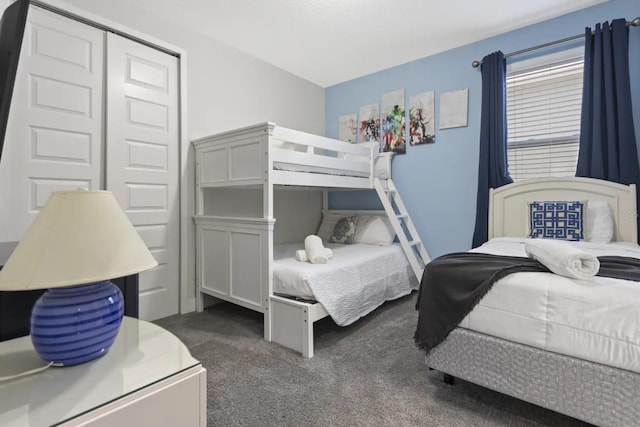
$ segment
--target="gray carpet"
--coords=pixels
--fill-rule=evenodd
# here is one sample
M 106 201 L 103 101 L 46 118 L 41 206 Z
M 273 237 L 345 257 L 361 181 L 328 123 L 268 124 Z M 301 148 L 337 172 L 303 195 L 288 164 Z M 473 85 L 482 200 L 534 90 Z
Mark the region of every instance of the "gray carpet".
M 414 346 L 412 338 L 417 318 L 413 307 L 415 294 L 387 304 L 347 328 L 338 327 L 329 317 L 317 322 L 315 329 L 315 357 L 307 360 L 287 348 L 262 340 L 263 326 L 261 314 L 225 302 L 200 313 L 174 316 L 155 322 L 179 337 L 208 371 L 208 426 L 586 426 L 581 422 L 460 380 L 453 386 L 443 384 L 441 374 L 426 369 L 423 356 Z

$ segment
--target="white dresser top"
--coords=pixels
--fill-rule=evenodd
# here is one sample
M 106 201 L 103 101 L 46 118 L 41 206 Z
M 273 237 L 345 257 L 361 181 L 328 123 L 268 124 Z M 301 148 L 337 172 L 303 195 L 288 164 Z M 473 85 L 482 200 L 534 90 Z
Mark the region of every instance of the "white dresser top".
M 87 363 L 70 367 L 50 367 L 42 372 L 0 383 L 0 427 L 33 427 L 50 426 L 71 419 L 199 364 L 190 354 L 185 345 L 171 333 L 152 323 L 125 317 L 115 342 L 106 355 Z M 9 376 L 46 365 L 36 354 L 29 336 L 0 343 L 0 377 Z

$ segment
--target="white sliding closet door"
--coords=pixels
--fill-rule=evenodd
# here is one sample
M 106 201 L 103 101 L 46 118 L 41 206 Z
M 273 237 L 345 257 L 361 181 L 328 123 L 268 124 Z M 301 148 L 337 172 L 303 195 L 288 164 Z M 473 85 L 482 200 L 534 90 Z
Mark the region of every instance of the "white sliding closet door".
M 158 262 L 160 266 L 140 274 L 140 317 L 151 320 L 179 313 L 179 183 L 178 171 L 179 161 L 178 58 L 108 32 L 107 39 L 107 70 L 106 188 L 112 191 Z
M 104 32 L 56 14 L 31 7 L 25 32 L 5 140 L 0 178 L 0 241 L 8 242 L 20 240 L 52 191 L 80 188 L 98 189 L 102 187 L 103 78 L 104 69 L 103 58 Z

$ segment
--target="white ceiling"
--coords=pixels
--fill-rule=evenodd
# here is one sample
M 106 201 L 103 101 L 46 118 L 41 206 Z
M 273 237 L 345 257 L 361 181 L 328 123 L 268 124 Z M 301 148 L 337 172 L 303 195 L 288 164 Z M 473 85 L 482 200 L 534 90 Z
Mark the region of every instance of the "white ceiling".
M 604 2 L 609 0 L 337 0 L 135 0 L 136 5 L 152 13 L 164 15 L 208 36 L 324 87 L 329 86 L 476 41 Z

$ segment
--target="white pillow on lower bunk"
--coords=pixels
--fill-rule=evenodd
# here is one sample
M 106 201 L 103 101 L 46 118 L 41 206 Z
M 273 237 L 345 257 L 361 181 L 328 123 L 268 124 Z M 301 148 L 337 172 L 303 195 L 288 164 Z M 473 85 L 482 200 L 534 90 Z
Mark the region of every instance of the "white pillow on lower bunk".
M 360 243 L 373 245 L 386 246 L 391 245 L 395 237 L 395 232 L 388 219 L 388 218 L 378 215 L 362 215 L 358 217 L 356 232 L 354 238 L 354 243 Z
M 391 245 L 395 238 L 395 232 L 388 219 L 382 215 L 358 215 L 356 230 L 353 243 L 359 243 L 384 246 Z M 323 216 L 322 221 L 316 233 L 325 243 L 329 241 L 339 220 L 346 215 L 329 212 L 323 212 Z
M 332 212 L 323 212 L 322 221 L 316 233 L 324 242 L 328 242 L 328 241 L 332 234 L 338 221 L 346 215 L 330 213 Z

